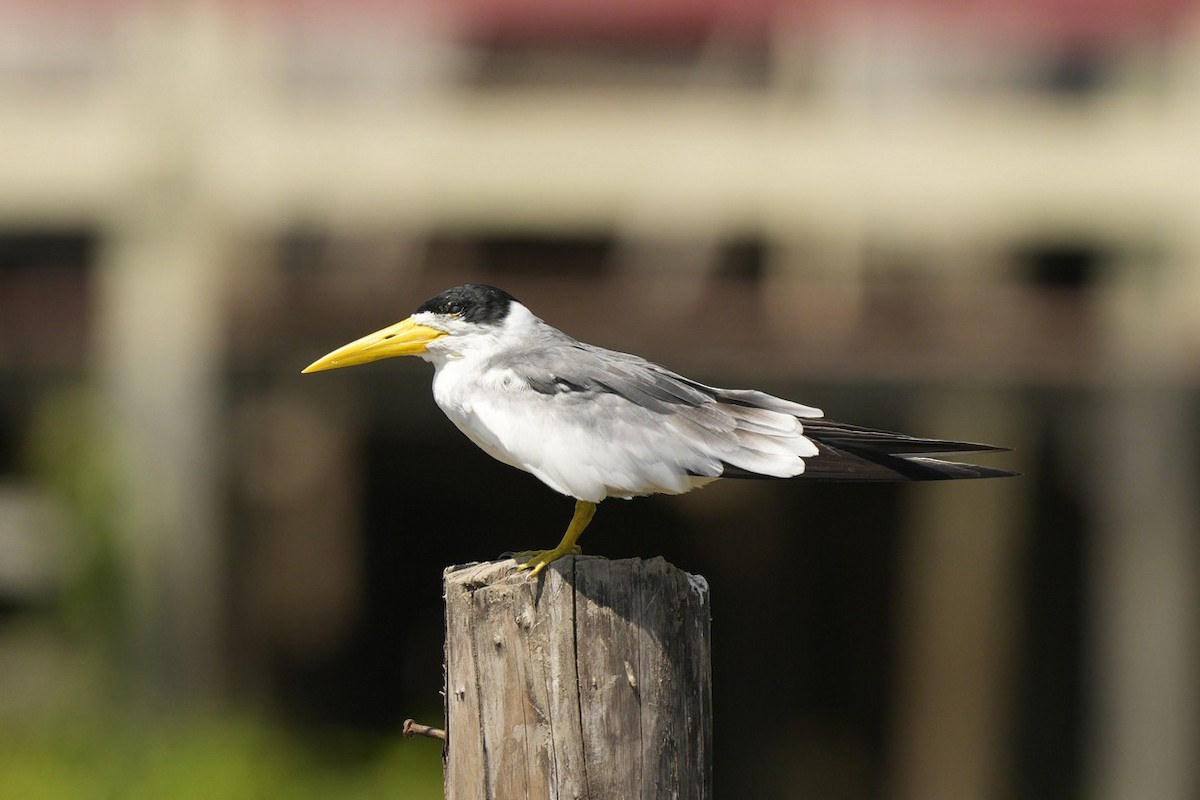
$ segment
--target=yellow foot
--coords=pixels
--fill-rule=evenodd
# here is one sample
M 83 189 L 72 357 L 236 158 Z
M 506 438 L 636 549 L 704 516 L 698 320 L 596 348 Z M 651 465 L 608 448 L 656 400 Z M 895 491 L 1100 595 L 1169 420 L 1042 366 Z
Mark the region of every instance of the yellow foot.
M 554 561 L 567 555 L 577 555 L 581 553 L 581 548 L 577 545 L 565 547 L 560 546 L 550 550 L 533 550 L 514 553 L 513 557 L 519 560 L 525 559 L 523 563 L 519 565 L 518 570 L 530 570 L 530 578 L 536 578 L 543 568 Z

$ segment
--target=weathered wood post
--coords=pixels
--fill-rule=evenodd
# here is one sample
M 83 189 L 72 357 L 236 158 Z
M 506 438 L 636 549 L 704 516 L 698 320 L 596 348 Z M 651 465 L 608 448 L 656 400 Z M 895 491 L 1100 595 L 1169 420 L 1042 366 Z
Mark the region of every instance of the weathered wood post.
M 446 606 L 446 800 L 572 798 L 631 800 L 635 798 L 712 798 L 710 621 L 707 583 L 658 559 L 613 561 L 579 555 L 560 559 L 533 581 L 510 560 L 449 568 L 444 574 Z

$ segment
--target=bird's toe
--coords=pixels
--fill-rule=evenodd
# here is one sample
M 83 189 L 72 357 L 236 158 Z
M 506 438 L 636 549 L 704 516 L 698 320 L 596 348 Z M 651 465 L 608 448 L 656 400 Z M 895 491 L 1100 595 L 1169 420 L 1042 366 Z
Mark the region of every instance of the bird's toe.
M 549 550 L 540 550 L 522 551 L 510 554 L 512 557 L 523 562 L 518 566 L 518 570 L 529 570 L 530 578 L 536 578 L 547 565 L 567 555 L 577 555 L 581 553 L 581 549 L 577 544 L 567 547 L 559 547 Z

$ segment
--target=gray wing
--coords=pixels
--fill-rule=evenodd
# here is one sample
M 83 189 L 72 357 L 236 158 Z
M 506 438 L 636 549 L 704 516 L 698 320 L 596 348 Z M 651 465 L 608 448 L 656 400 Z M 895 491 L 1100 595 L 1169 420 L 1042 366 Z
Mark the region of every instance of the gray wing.
M 704 385 L 637 356 L 581 343 L 551 327 L 538 346 L 505 357 L 506 364 L 534 391 L 547 395 L 568 395 L 572 401 L 609 410 L 617 397 L 672 431 L 678 442 L 690 442 L 699 456 L 689 471 L 698 477 L 787 478 L 804 473 L 806 477 L 831 480 L 878 481 L 947 479 L 1008 476 L 1016 473 L 935 458 L 939 454 L 1005 449 L 987 445 L 920 438 L 825 420 L 820 410 L 754 390 L 726 389 Z
M 804 458 L 818 454 L 816 446 L 804 435 L 800 417 L 820 417 L 820 410 L 752 390 L 728 390 L 702 384 L 634 355 L 583 344 L 549 327 L 535 341 L 502 356 L 503 366 L 534 391 L 562 403 L 559 424 L 574 423 L 605 435 L 596 446 L 610 450 L 629 448 L 649 471 L 655 462 L 668 466 L 686 486 L 690 478 L 712 478 L 737 475 L 784 478 L 804 472 Z M 598 458 L 602 461 L 618 461 L 615 457 Z
M 557 341 L 506 358 L 506 362 L 535 390 L 544 394 L 589 393 L 611 393 L 654 413 L 671 414 L 713 403 L 731 406 L 767 410 L 797 417 L 811 418 L 823 416 L 821 410 L 753 390 L 725 389 L 709 386 L 685 377 L 638 356 L 578 342 L 562 334 L 564 341 Z

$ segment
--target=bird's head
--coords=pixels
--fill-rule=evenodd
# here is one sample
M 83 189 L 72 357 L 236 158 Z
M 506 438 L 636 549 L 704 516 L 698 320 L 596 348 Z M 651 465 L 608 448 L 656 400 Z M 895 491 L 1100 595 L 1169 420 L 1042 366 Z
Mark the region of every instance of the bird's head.
M 498 288 L 481 284 L 468 284 L 450 289 L 425 302 L 408 318 L 358 339 L 329 353 L 301 371 L 307 373 L 357 365 L 399 356 L 414 355 L 429 358 L 440 351 L 453 349 L 451 343 L 456 337 L 461 340 L 499 326 L 505 320 L 516 301 L 512 296 Z

